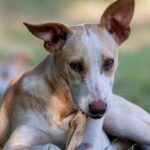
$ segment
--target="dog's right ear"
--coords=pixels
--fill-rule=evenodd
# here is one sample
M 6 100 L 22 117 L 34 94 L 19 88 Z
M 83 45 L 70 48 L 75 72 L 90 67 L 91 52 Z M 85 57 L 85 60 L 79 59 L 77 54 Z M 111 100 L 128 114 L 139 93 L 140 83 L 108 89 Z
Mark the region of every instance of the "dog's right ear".
M 53 53 L 55 53 L 61 49 L 64 45 L 66 41 L 67 37 L 67 35 L 71 32 L 69 28 L 65 25 L 60 23 L 50 23 L 34 24 L 24 23 L 24 24 L 32 34 L 41 39 L 44 40 L 44 46 L 47 51 Z

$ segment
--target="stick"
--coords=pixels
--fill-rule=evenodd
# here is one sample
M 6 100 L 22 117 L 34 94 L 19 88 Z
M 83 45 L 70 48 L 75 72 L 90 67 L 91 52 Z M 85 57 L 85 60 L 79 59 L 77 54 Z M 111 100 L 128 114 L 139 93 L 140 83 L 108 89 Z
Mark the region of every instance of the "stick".
M 70 133 L 66 146 L 66 150 L 75 150 L 76 146 L 77 146 L 77 142 L 81 136 L 85 128 L 87 119 L 87 116 L 80 111 L 79 110 L 73 119 L 70 124 Z

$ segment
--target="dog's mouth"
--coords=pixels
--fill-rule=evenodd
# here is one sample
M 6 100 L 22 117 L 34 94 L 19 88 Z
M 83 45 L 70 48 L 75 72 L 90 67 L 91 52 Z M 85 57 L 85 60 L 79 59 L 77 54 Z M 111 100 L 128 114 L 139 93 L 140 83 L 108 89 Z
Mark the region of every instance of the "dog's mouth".
M 82 112 L 84 112 L 82 113 L 89 117 L 93 119 L 100 119 L 104 117 L 108 110 L 106 108 L 105 111 L 102 111 L 98 113 L 93 112 L 93 113 L 89 110 L 78 109 Z
M 87 115 L 93 119 L 100 119 L 105 115 Z
M 103 114 L 92 114 L 88 112 L 83 111 L 81 110 L 85 115 L 91 118 L 97 120 L 95 119 L 100 119 L 104 117 L 105 113 Z

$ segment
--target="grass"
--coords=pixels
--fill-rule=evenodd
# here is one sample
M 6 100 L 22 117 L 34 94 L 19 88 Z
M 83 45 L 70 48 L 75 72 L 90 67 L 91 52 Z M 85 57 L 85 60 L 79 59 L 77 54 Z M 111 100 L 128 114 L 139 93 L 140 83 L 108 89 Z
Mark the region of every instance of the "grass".
M 109 145 L 104 149 L 107 150 L 114 144 L 117 144 L 116 147 L 117 145 L 117 149 L 115 150 L 122 150 L 122 149 L 118 143 L 120 140 L 121 139 L 116 138 L 109 144 L 111 145 Z M 132 144 L 134 145 L 130 145 L 132 146 L 126 150 L 136 150 L 136 148 L 137 144 Z

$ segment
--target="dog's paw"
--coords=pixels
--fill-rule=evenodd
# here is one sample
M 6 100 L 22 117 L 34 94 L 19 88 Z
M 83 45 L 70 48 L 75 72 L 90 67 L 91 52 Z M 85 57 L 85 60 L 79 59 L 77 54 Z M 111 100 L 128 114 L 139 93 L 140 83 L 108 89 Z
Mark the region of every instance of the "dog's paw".
M 74 150 L 94 150 L 94 146 L 90 143 L 82 143 Z

